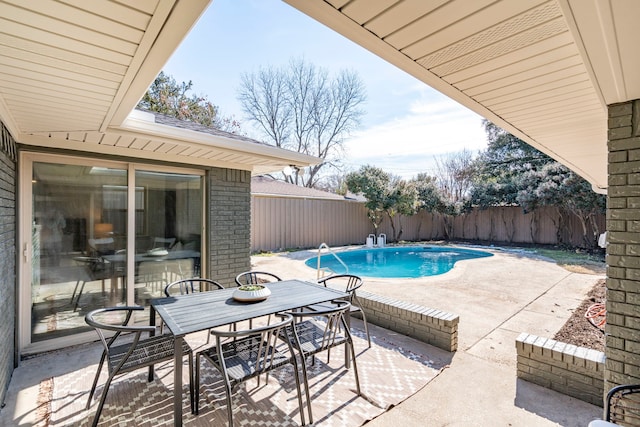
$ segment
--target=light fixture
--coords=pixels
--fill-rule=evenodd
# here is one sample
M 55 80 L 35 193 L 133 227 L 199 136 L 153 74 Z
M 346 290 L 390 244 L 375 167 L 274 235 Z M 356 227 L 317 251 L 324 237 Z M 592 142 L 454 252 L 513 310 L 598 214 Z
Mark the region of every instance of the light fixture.
M 94 226 L 94 234 L 96 238 L 104 238 L 113 235 L 114 226 L 110 223 L 96 223 Z
M 283 174 L 288 177 L 292 176 L 294 172 L 299 172 L 300 170 L 300 168 L 298 166 L 294 165 L 288 165 L 290 166 L 286 166 L 282 171 Z

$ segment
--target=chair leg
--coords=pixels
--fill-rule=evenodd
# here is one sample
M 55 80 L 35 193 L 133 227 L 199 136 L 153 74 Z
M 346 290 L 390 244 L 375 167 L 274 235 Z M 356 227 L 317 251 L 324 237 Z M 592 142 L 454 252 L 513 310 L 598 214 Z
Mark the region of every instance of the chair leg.
M 225 382 L 226 398 L 226 402 L 228 414 L 228 427 L 234 427 L 233 417 L 232 396 L 232 388 L 229 380 L 227 375 L 223 373 L 223 375 Z
M 189 384 L 190 398 L 190 402 L 192 414 L 195 414 L 195 403 L 194 396 L 195 392 L 194 387 L 194 375 L 193 356 L 192 352 L 188 352 L 189 366 Z
M 365 332 L 367 337 L 368 343 L 368 348 L 371 348 L 371 340 L 368 328 L 368 324 L 365 313 L 363 309 L 361 309 L 360 312 L 362 315 L 362 319 L 364 324 Z
M 82 281 L 82 284 L 77 295 L 77 297 L 74 304 L 74 308 L 73 311 L 75 312 L 77 309 L 79 302 L 80 299 L 82 295 L 84 287 L 85 287 L 86 281 Z M 77 283 L 76 286 L 77 288 Z M 75 289 L 74 292 L 75 294 Z
M 305 425 L 304 406 L 302 400 L 302 395 L 300 378 L 297 363 L 297 356 L 293 355 L 292 359 L 292 363 L 294 368 L 294 376 L 296 383 L 296 389 L 298 401 L 301 420 L 301 425 Z M 310 401 L 308 397 L 308 385 L 305 380 L 305 390 L 307 390 L 307 401 L 309 409 L 308 408 L 310 417 L 312 417 L 311 412 L 311 408 Z M 310 424 L 312 424 L 312 419 L 310 419 Z
M 95 416 L 92 423 L 92 427 L 97 427 L 98 423 L 106 398 L 110 385 L 113 379 L 113 376 L 110 376 L 107 380 L 104 386 L 104 387 Z
M 200 382 L 200 354 L 196 354 L 196 358 L 195 375 L 194 380 L 194 384 L 193 386 L 195 390 L 194 401 L 194 406 L 195 410 L 194 414 L 197 415 L 199 414 L 199 404 Z
M 93 397 L 95 392 L 102 367 L 106 358 L 106 354 L 107 353 L 103 352 L 101 359 L 99 363 L 92 387 L 90 391 L 85 409 L 89 409 L 91 405 L 91 401 Z
M 70 303 L 73 303 L 75 298 L 76 293 L 80 284 L 81 280 L 77 280 L 75 285 L 74 290 L 70 299 Z
M 353 367 L 356 383 L 357 394 L 360 396 L 361 392 L 358 372 L 356 358 L 355 349 L 353 343 L 354 342 L 350 339 L 348 342 L 348 346 L 347 346 L 349 350 L 345 349 L 345 350 L 349 351 L 350 350 Z

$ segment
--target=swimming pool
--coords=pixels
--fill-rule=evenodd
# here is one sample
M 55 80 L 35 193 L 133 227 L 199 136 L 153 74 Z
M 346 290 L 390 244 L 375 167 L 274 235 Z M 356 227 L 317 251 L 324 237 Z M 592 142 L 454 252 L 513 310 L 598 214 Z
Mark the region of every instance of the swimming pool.
M 337 252 L 336 254 L 348 267 L 348 272 L 357 276 L 384 278 L 414 278 L 437 275 L 445 273 L 452 269 L 457 261 L 493 256 L 485 251 L 447 247 L 425 246 L 408 246 L 365 249 Z M 320 268 L 326 268 L 337 274 L 346 273 L 344 266 L 331 254 L 321 255 Z M 305 264 L 313 269 L 317 268 L 317 256 L 307 260 Z

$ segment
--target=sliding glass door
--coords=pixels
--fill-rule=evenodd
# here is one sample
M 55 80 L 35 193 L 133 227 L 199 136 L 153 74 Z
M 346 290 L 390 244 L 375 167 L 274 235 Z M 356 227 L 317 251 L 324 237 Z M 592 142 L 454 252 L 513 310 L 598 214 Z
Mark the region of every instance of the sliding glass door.
M 22 347 L 45 343 L 44 348 L 67 346 L 69 341 L 79 341 L 78 336 L 90 331 L 84 321 L 84 315 L 95 308 L 126 304 L 148 306 L 150 299 L 162 295 L 164 286 L 171 281 L 201 274 L 203 210 L 202 171 L 144 166 L 120 162 L 101 162 L 88 159 L 32 154 L 24 154 L 22 171 L 28 171 L 21 184 L 22 206 L 29 215 L 21 218 L 23 261 L 21 272 L 21 321 Z M 136 321 L 148 321 L 148 309 Z

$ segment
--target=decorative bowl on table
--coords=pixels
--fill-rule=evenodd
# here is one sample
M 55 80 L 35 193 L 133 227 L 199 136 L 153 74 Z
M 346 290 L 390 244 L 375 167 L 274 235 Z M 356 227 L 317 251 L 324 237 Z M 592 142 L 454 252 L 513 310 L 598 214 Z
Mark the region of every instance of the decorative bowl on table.
M 261 285 L 243 285 L 237 288 L 236 288 L 233 294 L 233 298 L 238 301 L 245 302 L 253 302 L 262 301 L 268 298 L 271 294 L 270 289 L 265 286 Z

